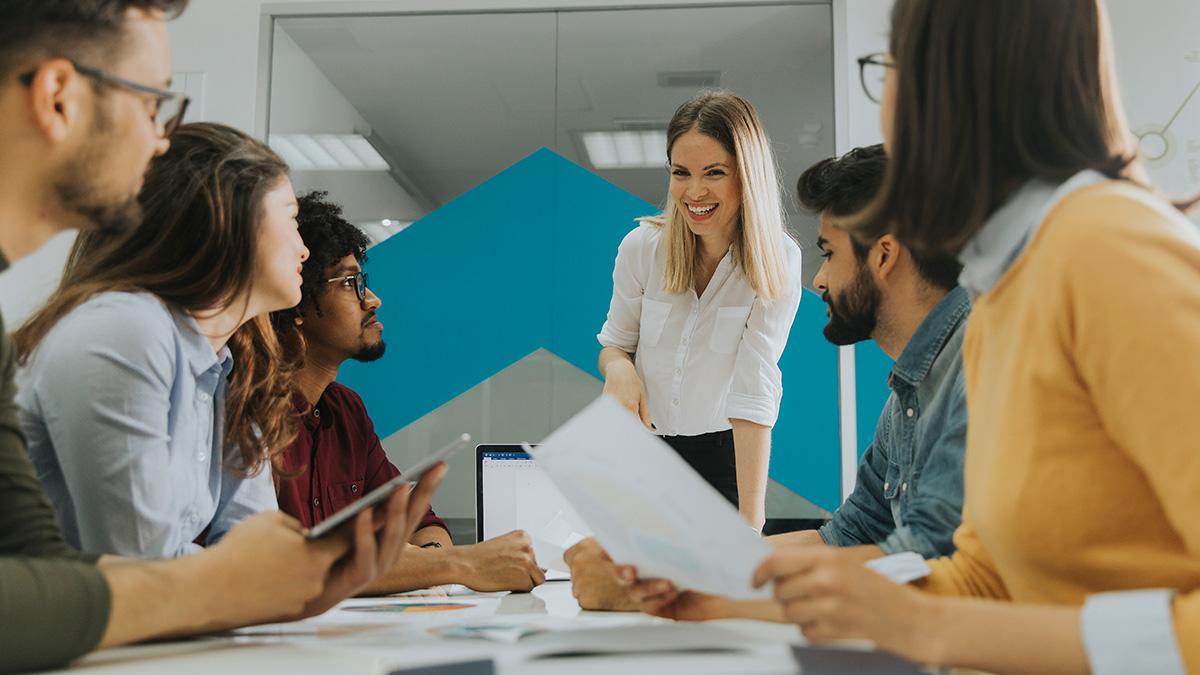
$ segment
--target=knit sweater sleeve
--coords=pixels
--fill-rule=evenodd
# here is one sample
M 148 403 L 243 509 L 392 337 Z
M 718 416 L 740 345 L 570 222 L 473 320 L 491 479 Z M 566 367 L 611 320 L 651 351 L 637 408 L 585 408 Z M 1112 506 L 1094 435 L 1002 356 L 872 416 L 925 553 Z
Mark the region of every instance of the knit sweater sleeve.
M 0 672 L 21 671 L 62 664 L 93 649 L 101 638 L 108 622 L 110 593 L 106 580 L 95 565 L 97 555 L 80 553 L 65 543 L 52 507 L 27 457 L 24 437 L 18 424 L 14 398 L 15 356 L 13 342 L 0 323 Z
M 940 595 L 966 596 L 1009 600 L 1009 595 L 992 561 L 973 528 L 969 514 L 965 509 L 962 522 L 954 534 L 955 553 L 950 556 L 928 560 L 931 572 L 929 576 L 914 584 L 928 592 Z

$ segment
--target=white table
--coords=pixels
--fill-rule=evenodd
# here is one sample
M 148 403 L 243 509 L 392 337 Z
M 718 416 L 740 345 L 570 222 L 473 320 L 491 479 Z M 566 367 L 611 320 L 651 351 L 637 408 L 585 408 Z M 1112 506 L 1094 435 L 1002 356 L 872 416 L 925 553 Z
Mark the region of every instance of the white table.
M 415 598 L 411 596 L 347 601 L 321 616 L 292 624 L 282 624 L 217 636 L 114 649 L 95 653 L 73 664 L 69 670 L 96 673 L 206 675 L 281 673 L 292 675 L 385 675 L 400 668 L 473 659 L 493 659 L 497 673 L 531 675 L 568 673 L 681 675 L 794 673 L 798 669 L 787 645 L 803 641 L 796 627 L 742 620 L 690 624 L 676 623 L 634 613 L 581 612 L 567 582 L 549 582 L 529 594 L 475 594 Z M 623 644 L 639 639 L 661 646 L 676 640 L 704 638 L 707 630 L 716 638 L 704 641 L 715 651 L 629 654 L 573 657 L 536 658 L 531 652 L 584 644 L 580 633 L 558 632 L 573 629 L 588 630 L 591 637 L 603 633 Z M 484 640 L 442 638 L 428 630 L 445 625 L 483 622 L 528 623 L 556 629 L 550 632 L 523 638 L 514 645 Z M 475 606 L 446 611 L 356 612 L 344 608 L 407 604 L 414 602 L 460 603 Z M 722 647 L 737 647 L 730 651 L 716 651 Z

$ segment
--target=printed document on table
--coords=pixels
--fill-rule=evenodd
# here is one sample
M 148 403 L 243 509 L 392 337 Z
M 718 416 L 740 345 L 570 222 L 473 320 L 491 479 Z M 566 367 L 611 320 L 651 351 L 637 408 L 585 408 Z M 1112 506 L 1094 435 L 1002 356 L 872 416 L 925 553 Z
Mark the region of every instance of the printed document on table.
M 753 590 L 749 584 L 754 570 L 772 551 L 772 547 L 752 529 L 735 508 L 689 466 L 671 447 L 643 427 L 639 419 L 609 396 L 602 396 L 549 436 L 531 452 L 593 532 L 614 562 L 636 565 L 642 578 L 668 578 L 681 588 L 739 598 L 769 597 L 769 589 Z

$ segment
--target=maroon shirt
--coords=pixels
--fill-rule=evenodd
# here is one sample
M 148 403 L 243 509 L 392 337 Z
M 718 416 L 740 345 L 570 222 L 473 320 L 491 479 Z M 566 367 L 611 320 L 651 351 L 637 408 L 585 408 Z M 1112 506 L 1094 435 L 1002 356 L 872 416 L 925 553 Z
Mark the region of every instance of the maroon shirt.
M 286 472 L 302 471 L 294 478 L 281 480 L 277 491 L 280 510 L 296 518 L 308 529 L 401 473 L 387 458 L 361 399 L 354 391 L 335 382 L 328 386 L 314 408 L 310 410 L 306 398 L 298 391 L 293 394 L 294 410 L 302 422 L 296 439 L 283 454 L 282 465 Z M 418 527 L 437 526 L 449 531 L 444 522 L 430 509 Z

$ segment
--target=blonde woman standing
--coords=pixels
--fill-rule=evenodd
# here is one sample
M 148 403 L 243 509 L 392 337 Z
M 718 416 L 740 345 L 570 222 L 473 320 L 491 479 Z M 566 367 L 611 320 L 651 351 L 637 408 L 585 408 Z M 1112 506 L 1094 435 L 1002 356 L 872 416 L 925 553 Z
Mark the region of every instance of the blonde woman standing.
M 663 215 L 644 219 L 621 243 L 616 257 L 613 300 L 600 336 L 599 370 L 605 379 L 604 393 L 613 395 L 667 442 L 738 509 L 757 530 L 763 528 L 771 429 L 777 418 L 782 391 L 779 363 L 801 295 L 801 251 L 784 229 L 776 167 L 768 139 L 750 103 L 730 92 L 709 92 L 684 103 L 673 116 L 666 135 L 671 187 Z

